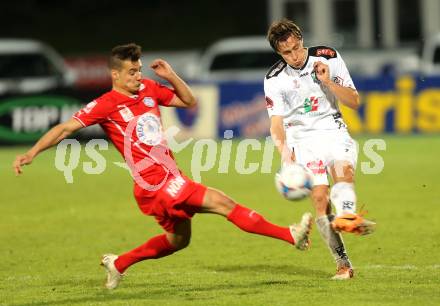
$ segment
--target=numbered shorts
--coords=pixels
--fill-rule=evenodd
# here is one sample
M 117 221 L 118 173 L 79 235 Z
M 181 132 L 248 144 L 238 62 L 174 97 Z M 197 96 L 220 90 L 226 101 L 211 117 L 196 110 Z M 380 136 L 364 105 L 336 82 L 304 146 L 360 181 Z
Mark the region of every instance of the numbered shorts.
M 166 232 L 174 233 L 176 225 L 184 220 L 190 219 L 200 210 L 207 187 L 203 185 L 193 181 L 184 175 L 176 177 L 170 174 L 164 185 L 157 191 L 147 191 L 136 183 L 134 187 L 134 195 L 139 207 L 144 214 L 154 216 L 156 220 Z
M 310 169 L 314 176 L 313 185 L 329 185 L 328 177 L 329 167 L 333 165 L 335 161 L 345 161 L 350 163 L 354 168 L 356 167 L 358 151 L 356 142 L 352 139 L 348 133 L 334 133 L 324 132 L 326 133 L 314 134 L 309 137 L 296 141 L 288 142 L 289 148 L 293 150 L 295 154 L 297 162 Z

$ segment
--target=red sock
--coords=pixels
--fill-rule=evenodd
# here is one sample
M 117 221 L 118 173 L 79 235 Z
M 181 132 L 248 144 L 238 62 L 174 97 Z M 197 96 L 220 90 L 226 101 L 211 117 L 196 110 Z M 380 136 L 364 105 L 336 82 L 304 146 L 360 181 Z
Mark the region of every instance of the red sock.
M 140 261 L 148 259 L 154 259 L 166 256 L 171 254 L 175 252 L 176 250 L 169 242 L 165 234 L 164 234 L 153 237 L 144 244 L 118 257 L 115 262 L 115 266 L 118 271 L 122 273 L 130 266 Z
M 235 207 L 227 217 L 230 222 L 234 223 L 238 227 L 244 231 L 257 234 L 271 237 L 279 239 L 294 244 L 294 241 L 289 229 L 289 228 L 276 225 L 269 222 L 262 216 L 256 212 L 245 207 L 241 206 L 237 204 Z

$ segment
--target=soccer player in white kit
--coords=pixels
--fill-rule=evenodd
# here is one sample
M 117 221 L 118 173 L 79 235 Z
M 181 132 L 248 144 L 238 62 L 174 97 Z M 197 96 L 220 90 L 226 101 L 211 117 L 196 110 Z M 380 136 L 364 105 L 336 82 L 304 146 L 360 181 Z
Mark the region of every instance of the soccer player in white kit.
M 338 107 L 338 102 L 356 110 L 360 103 L 360 99 L 346 66 L 340 55 L 335 49 L 324 46 L 305 48 L 303 44 L 303 37 L 300 28 L 290 20 L 284 19 L 270 25 L 267 37 L 271 47 L 283 58 L 268 71 L 264 81 L 265 96 L 270 120 L 270 132 L 284 163 L 296 162 L 313 171 L 313 184 L 311 198 L 316 211 L 317 228 L 336 261 L 337 271 L 333 279 L 348 279 L 353 277 L 353 268 L 346 252 L 340 232 L 349 232 L 359 234 L 368 234 L 374 230 L 375 223 L 365 219 L 361 215 L 356 213 L 356 196 L 354 188 L 354 172 L 358 154 L 356 144 L 349 134 Z M 333 185 L 329 193 L 328 174 L 332 177 Z M 335 206 L 336 216 L 331 213 L 330 201 Z

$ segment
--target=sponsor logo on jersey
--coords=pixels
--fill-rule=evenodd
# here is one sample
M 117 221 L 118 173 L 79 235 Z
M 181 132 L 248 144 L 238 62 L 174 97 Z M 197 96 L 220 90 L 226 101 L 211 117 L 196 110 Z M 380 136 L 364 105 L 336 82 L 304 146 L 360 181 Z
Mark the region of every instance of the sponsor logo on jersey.
M 266 106 L 268 109 L 272 109 L 274 104 L 272 100 L 268 97 L 266 96 L 265 98 L 266 102 Z
M 160 144 L 163 138 L 162 131 L 161 123 L 159 118 L 155 115 L 150 113 L 146 113 L 138 117 L 136 125 L 136 133 L 138 138 L 141 142 L 150 146 L 154 146 Z
M 307 113 L 317 111 L 319 106 L 319 101 L 318 97 L 317 97 L 311 96 L 313 97 L 306 98 L 304 102 L 304 113 Z
M 144 97 L 143 102 L 147 107 L 153 107 L 155 104 L 154 100 L 150 97 Z
M 322 160 L 316 160 L 314 161 L 309 162 L 305 165 L 316 175 L 319 174 L 325 174 L 326 172 L 326 168 Z
M 134 118 L 134 116 L 130 109 L 125 105 L 123 105 L 123 107 L 119 112 L 124 121 L 127 122 Z M 119 104 L 118 107 L 120 107 Z
M 335 51 L 327 48 L 323 48 L 325 49 L 318 49 L 316 53 L 318 57 L 319 56 L 324 55 L 332 57 L 336 56 L 335 55 Z
M 173 198 L 177 197 L 180 192 L 182 188 L 182 186 L 187 182 L 180 176 L 177 177 L 169 181 L 167 189 L 166 190 Z
M 307 72 L 305 72 L 301 74 L 300 73 L 300 78 L 303 77 L 308 76 L 306 75 L 310 75 L 309 74 L 308 70 Z
M 295 79 L 293 80 L 294 88 L 296 89 L 300 88 L 300 84 L 299 80 Z

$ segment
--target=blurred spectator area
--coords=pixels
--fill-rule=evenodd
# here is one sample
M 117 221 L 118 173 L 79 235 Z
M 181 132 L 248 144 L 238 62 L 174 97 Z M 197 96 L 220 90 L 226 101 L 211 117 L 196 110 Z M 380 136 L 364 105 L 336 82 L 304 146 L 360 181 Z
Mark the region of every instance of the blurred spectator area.
M 66 65 L 73 71 L 76 77 L 75 87 L 79 89 L 88 89 L 108 87 L 111 85 L 111 81 L 108 66 L 108 59 L 107 54 L 97 55 L 69 56 L 65 58 Z M 177 73 L 183 77 L 188 78 L 194 76 L 196 73 L 195 69 L 200 58 L 200 52 L 197 50 L 185 50 L 183 51 L 144 52 L 141 59 L 143 65 L 142 70 L 144 76 L 158 80 L 157 78 L 149 67 L 150 63 L 154 60 L 160 58 L 166 60 L 173 68 Z

